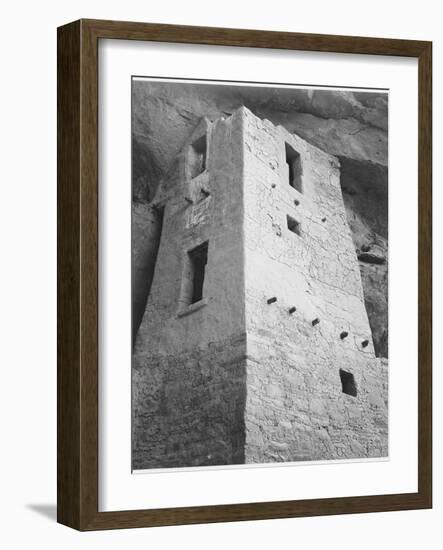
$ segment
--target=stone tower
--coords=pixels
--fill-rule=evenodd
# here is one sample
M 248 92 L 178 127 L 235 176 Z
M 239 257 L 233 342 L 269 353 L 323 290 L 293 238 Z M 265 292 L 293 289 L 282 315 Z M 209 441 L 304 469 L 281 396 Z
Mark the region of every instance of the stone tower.
M 358 262 L 347 222 L 340 186 L 338 160 L 268 121 L 259 119 L 243 107 L 229 117 L 210 122 L 204 118 L 187 141 L 168 179 L 162 184 L 154 206 L 162 212 L 163 226 L 151 290 L 135 344 L 133 371 L 133 465 L 134 469 L 375 457 L 387 456 L 387 361 L 376 358 L 364 302 Z

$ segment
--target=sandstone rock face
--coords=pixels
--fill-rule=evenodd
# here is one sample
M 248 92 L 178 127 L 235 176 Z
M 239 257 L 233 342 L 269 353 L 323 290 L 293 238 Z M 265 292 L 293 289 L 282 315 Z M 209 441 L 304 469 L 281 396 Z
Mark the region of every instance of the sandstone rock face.
M 387 245 L 388 146 L 387 117 L 388 102 L 386 94 L 342 91 L 281 89 L 271 90 L 260 87 L 228 86 L 136 81 L 133 85 L 133 195 L 136 200 L 151 201 L 155 196 L 159 184 L 173 168 L 176 157 L 190 134 L 204 116 L 213 121 L 222 116 L 229 116 L 239 107 L 244 105 L 259 117 L 280 125 L 328 153 L 339 157 L 341 165 L 341 183 L 347 216 L 356 249 L 360 257 L 360 267 L 366 305 L 377 355 L 387 357 L 388 320 L 387 315 L 387 278 L 388 268 Z M 143 298 L 143 292 L 135 290 L 134 294 Z M 133 248 L 137 254 L 138 244 L 134 243 Z M 135 306 L 141 310 L 145 303 Z

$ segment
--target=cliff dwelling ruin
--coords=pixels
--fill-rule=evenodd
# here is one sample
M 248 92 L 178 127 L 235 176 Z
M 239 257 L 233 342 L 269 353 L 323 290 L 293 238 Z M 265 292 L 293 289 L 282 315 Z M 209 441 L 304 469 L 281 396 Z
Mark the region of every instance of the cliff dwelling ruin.
M 349 218 L 346 205 L 355 203 L 355 197 L 342 189 L 345 184 L 351 194 L 358 170 L 348 161 L 328 153 L 297 134 L 241 106 L 221 116 L 201 117 L 186 139 L 150 201 L 133 201 L 133 230 L 138 246 L 133 246 L 134 307 L 133 398 L 133 434 L 132 465 L 134 469 L 167 468 L 260 463 L 377 458 L 388 456 L 388 366 L 383 339 L 371 326 L 363 283 L 373 264 L 384 269 L 385 255 L 375 236 L 372 245 L 357 243 Z M 141 290 L 136 278 L 144 281 Z

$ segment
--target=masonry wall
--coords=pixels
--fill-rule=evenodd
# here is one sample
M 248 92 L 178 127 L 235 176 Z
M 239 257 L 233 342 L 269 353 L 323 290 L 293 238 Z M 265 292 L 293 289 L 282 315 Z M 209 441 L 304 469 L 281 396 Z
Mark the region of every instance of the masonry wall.
M 186 349 L 180 354 L 169 355 L 157 354 L 146 358 L 147 363 L 140 364 L 133 372 L 133 444 L 132 465 L 133 469 L 161 468 L 245 463 L 245 444 L 244 414 L 246 393 L 246 362 L 245 358 L 246 336 L 242 333 L 198 349 Z
M 337 159 L 307 144 L 301 139 L 241 108 L 228 118 L 211 123 L 204 119 L 187 141 L 173 170 L 162 186 L 153 208 L 163 209 L 163 226 L 155 271 L 147 306 L 136 340 L 133 370 L 133 465 L 134 469 L 307 460 L 379 457 L 387 456 L 387 362 L 376 358 L 364 302 L 358 263 L 348 226 L 339 183 L 339 164 Z M 207 240 L 208 256 L 202 301 L 189 305 L 184 291 L 189 284 L 186 266 L 188 251 Z M 289 186 L 285 143 L 300 156 L 302 191 Z M 358 394 L 344 394 L 340 370 L 353 377 Z M 207 134 L 206 168 L 198 173 L 200 139 Z M 289 230 L 296 221 L 296 231 Z
M 284 130 L 245 111 L 244 162 L 245 194 L 245 250 L 246 324 L 248 355 L 247 368 L 247 394 L 245 415 L 246 437 L 245 462 L 259 462 L 378 457 L 387 455 L 387 364 L 376 358 L 365 308 L 358 264 L 347 222 L 339 182 L 339 165 L 337 160 Z M 301 193 L 289 185 L 285 153 L 285 142 L 300 154 L 303 173 Z M 340 369 L 353 375 L 357 386 L 357 397 L 342 393 Z M 298 222 L 299 235 L 289 231 L 287 215 Z M 278 298 L 271 305 L 267 301 L 271 298 Z
M 163 227 L 154 276 L 146 309 L 136 340 L 133 369 L 133 468 L 146 468 L 224 464 L 244 462 L 244 420 L 246 348 L 244 305 L 243 178 L 242 117 L 238 113 L 227 120 L 220 119 L 213 124 L 203 121 L 186 143 L 171 176 L 163 184 L 155 208 L 164 208 Z M 184 300 L 183 287 L 186 282 L 187 252 L 205 241 L 209 243 L 202 301 L 190 305 Z M 191 144 L 207 134 L 207 159 L 205 171 L 193 178 L 190 169 Z

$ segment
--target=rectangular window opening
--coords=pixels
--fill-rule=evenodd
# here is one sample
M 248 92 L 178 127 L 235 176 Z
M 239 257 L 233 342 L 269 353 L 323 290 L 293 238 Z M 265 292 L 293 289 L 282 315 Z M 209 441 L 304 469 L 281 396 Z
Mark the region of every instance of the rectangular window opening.
M 342 392 L 355 397 L 357 396 L 357 387 L 355 381 L 354 375 L 344 370 L 340 369 L 339 374 L 340 372 L 340 376 L 342 387 Z
M 298 235 L 299 236 L 301 236 L 301 230 L 300 223 L 289 215 L 287 215 L 287 226 L 290 231 Z
M 287 143 L 285 143 L 285 157 L 288 170 L 288 181 L 289 185 L 301 193 L 303 192 L 302 185 L 302 167 L 300 154 L 296 151 Z
M 205 134 L 192 143 L 189 153 L 189 158 L 190 174 L 192 179 L 196 177 L 200 174 L 205 171 L 206 167 L 207 145 L 206 134 Z
M 188 256 L 190 261 L 190 278 L 191 286 L 190 299 L 189 303 L 192 304 L 202 300 L 203 296 L 203 289 L 208 250 L 208 242 L 206 242 L 188 252 Z

